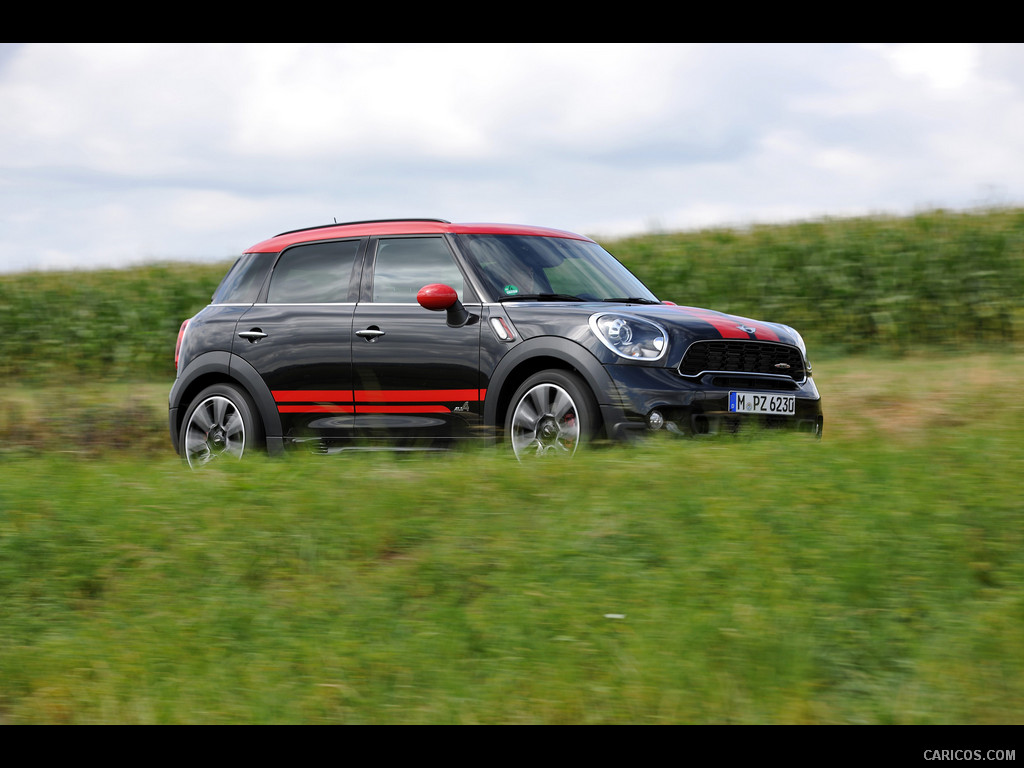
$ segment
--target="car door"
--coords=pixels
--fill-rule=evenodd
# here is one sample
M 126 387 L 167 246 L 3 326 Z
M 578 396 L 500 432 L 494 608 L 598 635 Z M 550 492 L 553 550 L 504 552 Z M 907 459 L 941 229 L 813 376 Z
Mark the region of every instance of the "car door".
M 296 245 L 282 251 L 271 274 L 264 301 L 254 304 L 237 323 L 233 351 L 256 369 L 271 391 L 281 417 L 283 436 L 291 439 L 352 437 L 354 427 L 353 386 L 351 352 L 353 311 L 358 294 L 359 272 L 365 239 L 345 240 Z
M 480 303 L 462 273 L 444 236 L 386 236 L 371 240 L 367 250 L 360 301 L 355 309 L 352 354 L 355 384 L 354 403 L 357 423 L 363 436 L 386 438 L 449 438 L 466 436 L 482 423 L 483 394 L 479 369 Z M 449 327 L 445 313 L 426 310 L 417 303 L 416 293 L 425 285 L 438 283 L 452 286 L 469 312 L 469 322 L 459 327 Z

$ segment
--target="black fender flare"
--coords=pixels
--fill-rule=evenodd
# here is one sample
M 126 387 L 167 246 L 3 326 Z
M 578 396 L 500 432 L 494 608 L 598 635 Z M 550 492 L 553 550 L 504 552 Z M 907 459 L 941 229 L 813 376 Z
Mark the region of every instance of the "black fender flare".
M 283 444 L 281 435 L 282 429 L 280 417 L 273 395 L 254 367 L 243 359 L 226 351 L 220 350 L 203 353 L 193 359 L 179 375 L 173 384 L 169 397 L 169 427 L 175 452 L 180 450 L 177 417 L 179 409 L 188 408 L 189 402 L 183 402 L 183 397 L 197 379 L 211 375 L 237 382 L 246 390 L 255 403 L 264 427 L 269 453 L 277 453 Z
M 170 436 L 175 452 L 180 453 L 178 415 L 179 411 L 189 408 L 190 403 L 182 401 L 196 379 L 210 375 L 215 375 L 221 377 L 229 377 L 230 364 L 230 353 L 226 351 L 212 351 L 199 355 L 192 359 L 176 378 L 169 394 L 169 410 L 168 419 Z
M 230 361 L 230 376 L 243 385 L 253 399 L 260 413 L 270 453 L 275 453 L 281 444 L 282 434 L 282 425 L 277 405 L 271 392 L 261 376 L 253 366 L 241 357 L 232 354 Z
M 503 428 L 505 413 L 499 413 L 499 405 L 506 394 L 505 390 L 510 376 L 520 365 L 534 358 L 545 357 L 556 359 L 566 364 L 578 372 L 592 392 L 606 424 L 617 423 L 622 420 L 619 392 L 617 386 L 600 361 L 589 350 L 577 343 L 564 338 L 552 336 L 530 338 L 513 347 L 499 362 L 490 376 L 484 406 L 484 423 L 499 429 Z

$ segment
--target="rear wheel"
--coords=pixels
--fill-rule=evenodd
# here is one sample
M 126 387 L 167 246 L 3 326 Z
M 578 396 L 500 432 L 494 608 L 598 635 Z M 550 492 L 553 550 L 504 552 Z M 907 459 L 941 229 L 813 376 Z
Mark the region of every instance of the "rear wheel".
M 516 391 L 506 418 L 505 432 L 519 461 L 531 456 L 573 456 L 581 444 L 588 442 L 596 432 L 599 420 L 597 407 L 588 387 L 577 375 L 567 371 L 553 369 L 540 372 L 527 379 Z
M 253 451 L 263 444 L 263 430 L 253 402 L 245 392 L 231 384 L 224 383 L 211 386 L 203 390 L 193 401 L 187 412 L 181 428 L 180 443 L 183 455 L 190 467 L 194 469 L 220 458 L 240 459 L 246 451 Z

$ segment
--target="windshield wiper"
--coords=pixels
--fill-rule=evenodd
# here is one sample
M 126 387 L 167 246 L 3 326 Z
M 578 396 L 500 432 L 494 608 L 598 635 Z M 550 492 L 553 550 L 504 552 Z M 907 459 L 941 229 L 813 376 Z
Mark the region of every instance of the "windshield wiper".
M 542 293 L 538 294 L 520 294 L 508 296 L 504 296 L 498 299 L 499 302 L 528 300 L 545 301 L 568 301 L 581 302 L 587 300 L 578 296 L 566 294 L 554 293 Z
M 661 302 L 639 297 L 626 297 L 624 298 L 610 298 L 602 299 L 603 302 L 626 303 L 651 304 L 658 304 Z

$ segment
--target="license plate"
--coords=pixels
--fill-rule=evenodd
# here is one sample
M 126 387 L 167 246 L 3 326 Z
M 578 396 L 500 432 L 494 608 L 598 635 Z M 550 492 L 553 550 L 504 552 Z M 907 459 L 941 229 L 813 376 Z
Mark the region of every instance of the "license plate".
M 737 413 L 795 415 L 795 405 L 796 397 L 792 395 L 762 394 L 757 393 L 731 391 L 729 395 L 729 412 Z

